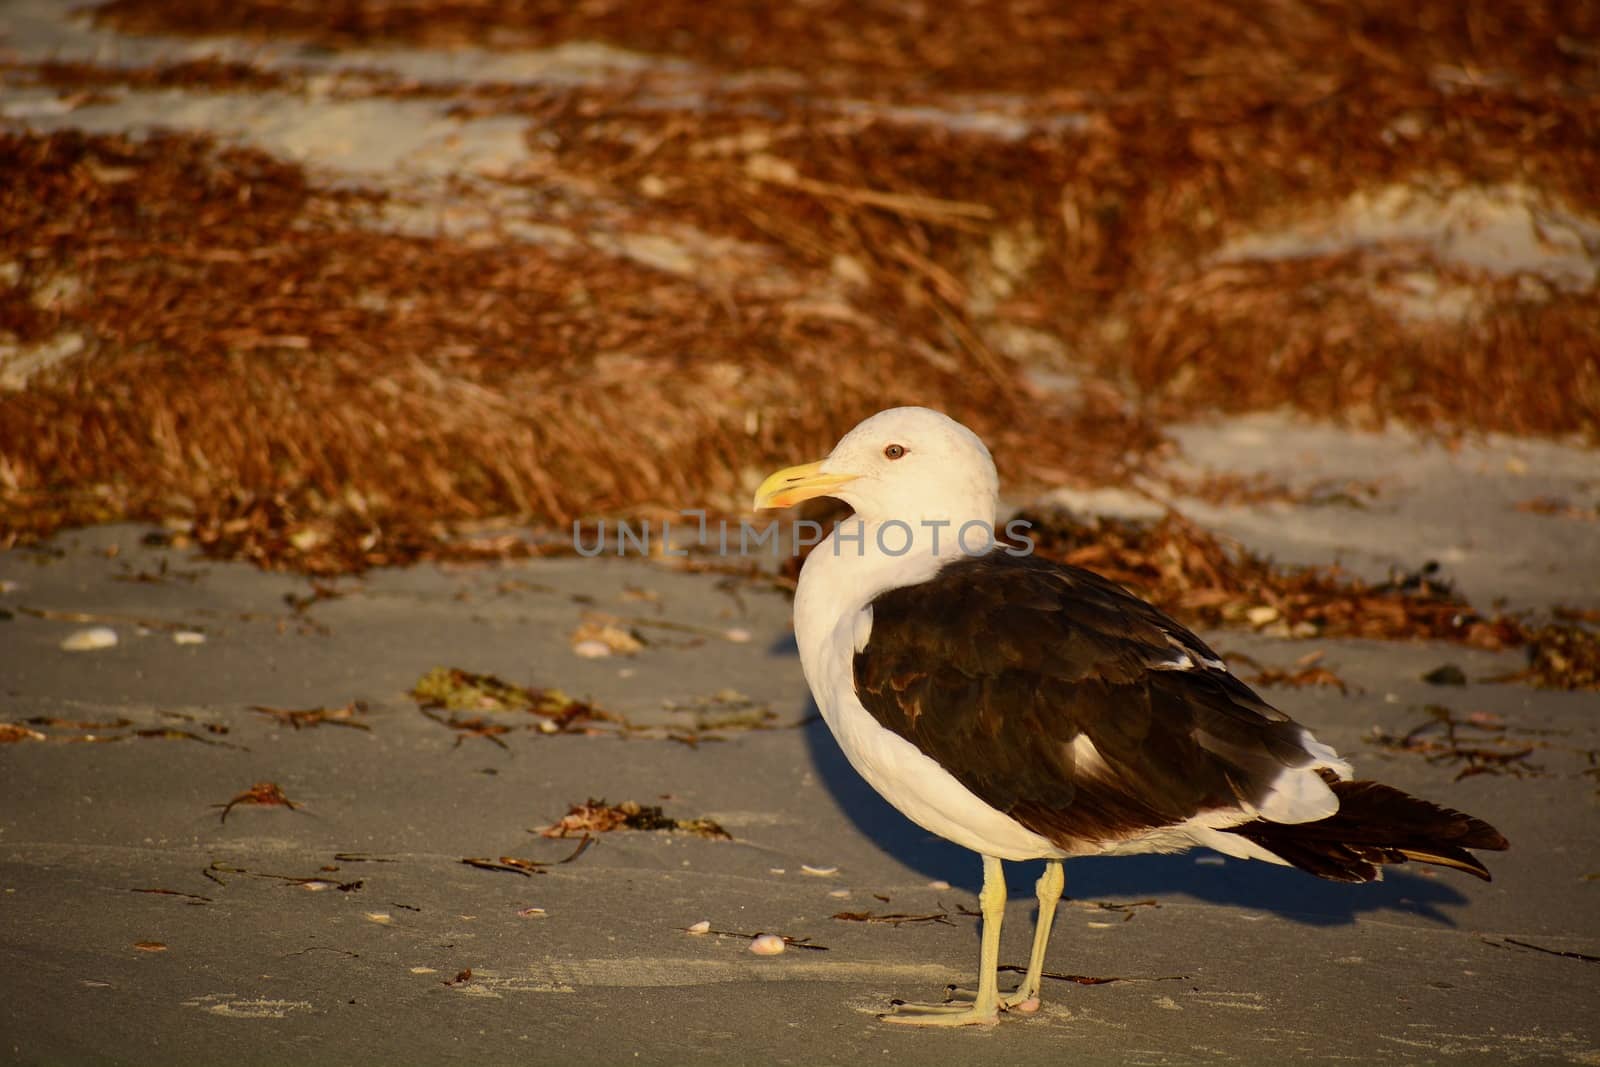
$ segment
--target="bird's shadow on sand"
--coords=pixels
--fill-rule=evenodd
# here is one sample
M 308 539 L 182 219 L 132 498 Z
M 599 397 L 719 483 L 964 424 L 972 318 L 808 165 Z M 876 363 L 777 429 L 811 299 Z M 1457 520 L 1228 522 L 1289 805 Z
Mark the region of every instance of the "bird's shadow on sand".
M 1222 865 L 1195 862 L 1216 856 L 1207 849 L 1184 854 L 1081 858 L 1065 864 L 1067 897 L 1082 900 L 1168 899 L 1179 896 L 1271 913 L 1298 923 L 1322 926 L 1352 923 L 1360 914 L 1389 910 L 1411 913 L 1446 926 L 1456 925 L 1442 908 L 1466 903 L 1466 896 L 1448 884 L 1391 867 L 1386 870 L 1384 881 L 1355 885 L 1327 881 L 1291 868 L 1228 857 Z M 981 865 L 975 853 L 922 830 L 882 799 L 851 767 L 819 715 L 803 726 L 803 734 L 819 779 L 857 829 L 900 862 L 931 879 L 942 879 L 976 894 L 981 884 Z M 1008 887 L 1013 896 L 1031 895 L 1039 863 L 1006 863 Z

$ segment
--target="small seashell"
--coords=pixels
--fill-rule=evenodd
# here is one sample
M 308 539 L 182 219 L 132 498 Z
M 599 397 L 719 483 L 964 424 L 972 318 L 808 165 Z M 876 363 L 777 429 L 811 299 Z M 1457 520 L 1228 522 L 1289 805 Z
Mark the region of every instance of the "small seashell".
M 1086 924 L 1089 928 L 1096 929 L 1100 929 L 1111 928 L 1114 924 L 1103 922 L 1091 921 Z
M 94 627 L 87 629 L 76 631 L 63 640 L 60 647 L 69 652 L 99 650 L 116 646 L 119 642 L 116 631 L 108 627 Z
M 748 643 L 752 638 L 751 632 L 747 629 L 740 627 L 727 629 L 724 634 L 726 640 L 735 643 Z
M 436 969 L 429 967 L 419 966 L 409 968 L 411 974 L 430 974 L 437 973 Z
M 786 950 L 786 944 L 783 938 L 774 934 L 764 933 L 756 936 L 751 942 L 749 949 L 754 954 L 767 956 L 781 954 Z
M 769 869 L 769 873 L 776 875 L 782 875 L 786 874 L 786 868 L 774 867 Z
M 312 880 L 300 884 L 302 888 L 311 892 L 317 892 L 326 890 L 332 887 L 334 883 L 324 880 Z
M 943 891 L 951 889 L 951 885 L 948 881 L 942 880 L 935 880 L 928 883 L 928 888 L 938 891 Z
M 1248 622 L 1255 626 L 1264 626 L 1278 619 L 1279 615 L 1278 609 L 1270 605 L 1259 605 L 1246 610 L 1245 615 Z
M 838 873 L 838 867 L 834 866 L 820 867 L 808 865 L 802 865 L 801 872 L 806 875 L 821 877 L 828 877 Z
M 704 935 L 710 932 L 710 924 L 709 920 L 701 920 L 686 928 L 686 932 L 692 935 Z
M 839 889 L 835 890 L 829 891 L 828 896 L 833 898 L 844 899 L 850 897 L 851 893 L 849 889 Z
M 196 631 L 176 631 L 172 636 L 175 643 L 181 645 L 198 645 L 206 642 L 206 634 Z
M 368 920 L 378 924 L 386 925 L 392 922 L 392 917 L 389 913 L 377 912 L 366 912 L 365 916 Z
M 518 910 L 516 914 L 520 917 L 525 918 L 542 918 L 547 916 L 547 910 L 541 907 L 534 907 L 530 906 Z
M 581 646 L 591 642 L 598 642 L 605 645 L 608 653 L 631 655 L 644 648 L 643 642 L 630 630 L 612 616 L 591 612 L 586 614 L 569 638 L 575 651 Z M 580 655 L 594 655 L 580 652 Z
M 587 639 L 575 643 L 572 647 L 573 652 L 580 657 L 589 658 L 601 658 L 611 655 L 611 648 L 606 642 L 596 639 Z

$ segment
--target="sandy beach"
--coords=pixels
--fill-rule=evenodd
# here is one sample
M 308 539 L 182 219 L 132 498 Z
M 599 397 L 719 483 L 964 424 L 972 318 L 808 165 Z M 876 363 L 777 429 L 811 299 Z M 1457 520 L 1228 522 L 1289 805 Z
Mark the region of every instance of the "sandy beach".
M 788 378 L 717 361 L 645 364 L 648 328 L 574 341 L 612 348 L 583 374 L 448 380 L 433 399 L 466 414 L 417 454 L 420 471 L 485 419 L 504 432 L 458 483 L 445 463 L 401 487 L 410 459 L 349 474 L 447 503 L 376 550 L 347 519 L 399 530 L 372 484 L 350 494 L 231 492 L 225 453 L 173 447 L 210 479 L 192 494 L 98 475 L 62 429 L 80 480 L 23 484 L 35 441 L 5 441 L 8 549 L 0 553 L 0 1058 L 22 1064 L 647 1063 L 1512 1063 L 1600 1064 L 1600 691 L 1512 680 L 1530 661 L 1517 643 L 1367 638 L 1291 626 L 1268 606 L 1202 636 L 1259 675 L 1261 692 L 1376 779 L 1493 822 L 1513 846 L 1486 858 L 1493 883 L 1408 865 L 1356 887 L 1206 853 L 1071 860 L 1040 1012 L 961 1032 L 909 1032 L 877 1021 L 893 997 L 929 1001 L 970 976 L 977 952 L 978 858 L 918 829 L 870 791 L 845 762 L 812 704 L 795 650 L 782 561 L 566 553 L 569 514 L 673 514 L 680 502 L 737 517 L 766 464 L 814 459 L 889 371 L 870 370 L 774 430 L 839 355 L 823 344 Z M 368 233 L 527 256 L 593 254 L 657 282 L 663 307 L 691 291 L 755 342 L 814 337 L 876 354 L 923 319 L 873 315 L 849 261 L 807 273 L 772 249 L 676 220 L 644 233 L 618 219 L 672 197 L 629 172 L 628 198 L 553 164 L 528 115 L 490 109 L 496 85 L 573 86 L 695 76 L 696 63 L 598 42 L 504 48 L 121 32 L 43 0 L 18 0 L 0 14 L 9 77 L 0 90 L 1 130 L 17 136 L 196 134 L 309 168 L 319 197 L 355 187 L 389 199 L 350 207 Z M 1166 421 L 1158 448 L 1132 409 L 1048 409 L 1106 437 L 1054 435 L 1031 457 L 1024 423 L 996 451 L 1019 480 L 1005 504 L 1140 521 L 1177 509 L 1203 529 L 1285 568 L 1330 566 L 1369 589 L 1435 562 L 1466 612 L 1580 629 L 1600 611 L 1600 468 L 1591 433 L 1356 426 L 1294 402 Z M 1428 246 L 1422 257 L 1591 301 L 1596 271 L 1595 217 L 1503 189 L 1471 202 L 1349 198 L 1314 227 L 1267 227 L 1216 254 L 1266 262 L 1307 244 Z M 1080 382 L 1057 354 L 1026 362 L 1045 327 L 1019 312 L 1014 323 L 980 322 L 1000 364 L 906 342 L 918 370 L 1061 398 Z M 91 361 L 96 332 L 68 316 L 46 341 L 7 334 L 0 371 L 13 414 Z M 277 87 L 52 84 L 37 73 L 50 61 L 132 69 L 206 59 L 293 81 Z M 894 121 L 998 140 L 1095 127 L 1064 105 L 1046 119 L 975 95 L 964 113 L 873 102 Z M 324 341 L 253 322 L 216 351 L 289 353 L 260 378 L 260 419 L 238 419 L 240 436 L 316 413 L 275 392 Z M 1036 865 L 1012 864 L 1002 964 L 1026 963 Z M 590 424 L 636 435 L 582 478 L 562 473 L 559 448 Z M 983 221 L 956 202 L 906 196 L 875 208 L 960 232 Z M 919 258 L 920 284 L 1004 309 L 1021 280 L 950 281 Z M 442 516 L 518 550 L 447 553 L 429 523 Z M 292 434 L 273 462 L 336 471 L 349 456 Z M 461 352 L 392 380 L 424 392 L 493 345 Z M 501 694 L 433 700 L 417 689 L 437 668 Z M 837 187 L 769 169 L 762 187 L 844 201 Z M 582 830 L 601 801 L 634 818 L 677 828 Z M 608 414 L 575 411 L 571 398 L 598 375 L 620 400 Z M 639 421 L 652 389 L 682 412 L 669 426 Z M 1410 280 L 1406 298 L 1446 315 L 1454 298 Z M 652 480 L 679 456 L 701 456 L 710 471 Z M 985 235 L 999 263 L 1033 238 Z M 582 313 L 589 295 L 560 290 L 551 306 Z M 787 939 L 779 955 L 749 951 L 763 932 Z M 389 415 L 339 412 L 364 434 Z M 481 515 L 455 505 L 477 491 L 496 497 Z M 519 442 L 551 452 L 492 462 Z M 96 412 L 107 385 L 71 394 Z

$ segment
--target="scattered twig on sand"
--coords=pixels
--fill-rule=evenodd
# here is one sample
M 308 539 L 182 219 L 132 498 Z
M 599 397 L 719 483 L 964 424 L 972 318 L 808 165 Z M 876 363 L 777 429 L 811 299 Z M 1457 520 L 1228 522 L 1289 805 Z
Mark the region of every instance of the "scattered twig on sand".
M 566 816 L 554 824 L 535 830 L 542 836 L 555 838 L 604 833 L 621 830 L 679 832 L 716 840 L 732 840 L 732 836 L 716 822 L 708 818 L 682 819 L 666 816 L 659 805 L 642 805 L 633 801 L 625 801 L 615 805 L 608 804 L 602 799 L 590 798 L 586 803 L 571 805 Z
M 279 722 L 289 724 L 296 730 L 324 725 L 347 727 L 370 731 L 370 725 L 356 717 L 366 715 L 367 707 L 364 701 L 355 700 L 336 708 L 316 708 L 299 710 L 285 709 L 253 704 L 249 709 L 267 716 Z
M 459 719 L 454 713 L 447 719 L 431 713 L 437 709 L 459 712 L 508 712 L 523 711 L 538 717 L 530 727 L 541 733 L 605 733 L 594 725 L 599 723 L 626 725 L 626 721 L 621 715 L 569 696 L 560 689 L 527 687 L 507 682 L 491 674 L 471 672 L 457 668 L 434 667 L 413 686 L 412 695 L 429 717 L 446 725 L 497 741 L 499 736 L 517 727 L 503 724 L 495 725 L 485 718 Z
M 1497 717 L 1475 714 L 1459 720 L 1451 708 L 1440 705 L 1428 705 L 1425 709 L 1430 717 L 1402 735 L 1394 735 L 1375 725 L 1364 740 L 1387 749 L 1421 755 L 1429 762 L 1461 766 L 1455 780 L 1481 774 L 1505 774 L 1515 777 L 1538 776 L 1544 769 L 1527 761 L 1537 746 L 1513 740 L 1503 723 Z
M 276 783 L 263 781 L 256 783 L 224 804 L 212 805 L 221 809 L 220 821 L 225 822 L 228 815 L 235 806 L 273 806 L 282 807 L 292 810 L 299 810 L 299 805 L 289 799 Z
M 831 917 L 836 920 L 874 924 L 882 924 L 896 927 L 907 924 L 930 923 L 953 925 L 947 912 L 916 914 L 899 913 L 879 914 L 871 912 L 838 912 Z
M 516 728 L 509 724 L 493 722 L 481 716 L 466 718 L 453 714 L 447 717 L 440 715 L 428 708 L 422 708 L 422 714 L 431 720 L 457 732 L 454 747 L 458 748 L 469 737 L 480 737 L 509 752 L 509 747 L 500 736 L 511 732 Z
M 1087 986 L 1117 983 L 1135 983 L 1191 980 L 1192 976 L 1184 975 L 1144 977 L 1124 977 L 1116 976 L 1100 977 L 1068 974 L 1056 972 L 1046 971 L 1041 973 L 1044 979 L 1065 981 Z M 997 970 L 1012 973 L 1026 973 L 1026 967 L 1008 964 L 999 966 Z
M 23 605 L 16 608 L 20 613 L 47 620 L 80 623 L 93 623 L 136 626 L 155 631 L 188 631 L 203 632 L 203 628 L 186 623 L 141 616 L 111 613 L 71 611 L 32 607 Z
M 1479 937 L 1483 943 L 1496 947 L 1513 946 L 1559 957 L 1590 963 L 1600 963 L 1600 955 L 1595 955 L 1569 950 L 1559 950 L 1537 945 L 1517 939 L 1508 937 L 1501 938 L 1498 942 L 1487 937 Z
M 214 861 L 201 872 L 205 877 L 219 885 L 226 886 L 227 882 L 223 875 L 234 875 L 278 881 L 312 891 L 332 889 L 347 893 L 358 891 L 365 885 L 362 879 L 344 882 L 317 876 L 292 876 L 266 872 L 258 872 L 219 861 Z
M 169 896 L 183 898 L 188 905 L 201 905 L 213 903 L 213 899 L 201 895 L 161 888 L 132 888 L 130 892 L 145 894 Z
M 476 857 L 462 858 L 461 863 L 478 869 L 518 874 L 527 878 L 536 873 L 543 873 L 543 868 L 549 865 L 547 862 L 508 856 L 502 856 L 496 859 Z
M 1132 902 L 1084 901 L 1074 901 L 1081 906 L 1092 908 L 1097 910 L 1123 913 L 1123 922 L 1130 921 L 1140 908 L 1149 908 L 1158 909 L 1162 906 L 1154 898 Z
M 495 858 L 462 858 L 461 863 L 480 869 L 520 874 L 526 877 L 536 873 L 543 873 L 543 869 L 550 866 L 572 863 L 587 851 L 594 841 L 593 837 L 585 834 L 575 849 L 564 858 L 553 861 L 545 861 L 506 856 Z

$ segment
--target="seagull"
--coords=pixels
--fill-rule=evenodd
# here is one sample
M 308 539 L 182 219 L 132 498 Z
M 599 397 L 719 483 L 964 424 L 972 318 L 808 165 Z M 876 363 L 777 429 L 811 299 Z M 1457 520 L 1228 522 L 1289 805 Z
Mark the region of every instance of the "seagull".
M 1001 1013 L 1037 1011 L 1052 920 L 1064 887 L 1063 858 L 1177 852 L 1201 845 L 1230 856 L 1290 865 L 1327 879 L 1361 883 L 1381 878 L 1381 865 L 1415 860 L 1490 878 L 1469 849 L 1506 849 L 1507 839 L 1483 821 L 1353 776 L 1349 762 L 1250 689 L 1200 638 L 1160 610 L 1088 570 L 1041 559 L 1021 543 L 996 536 L 999 478 L 987 447 L 969 428 L 932 409 L 900 406 L 861 421 L 822 461 L 776 471 L 756 490 L 755 509 L 784 508 L 817 496 L 837 498 L 855 511 L 812 550 L 802 569 L 794 599 L 794 627 L 804 674 L 821 713 L 853 769 L 911 821 L 982 856 L 980 967 L 976 992 L 933 1005 L 895 1002 L 883 1020 L 943 1026 L 996 1023 Z M 1002 861 L 1044 860 L 1030 961 L 1019 987 L 1003 996 L 998 989 L 999 939 L 1006 898 Z

